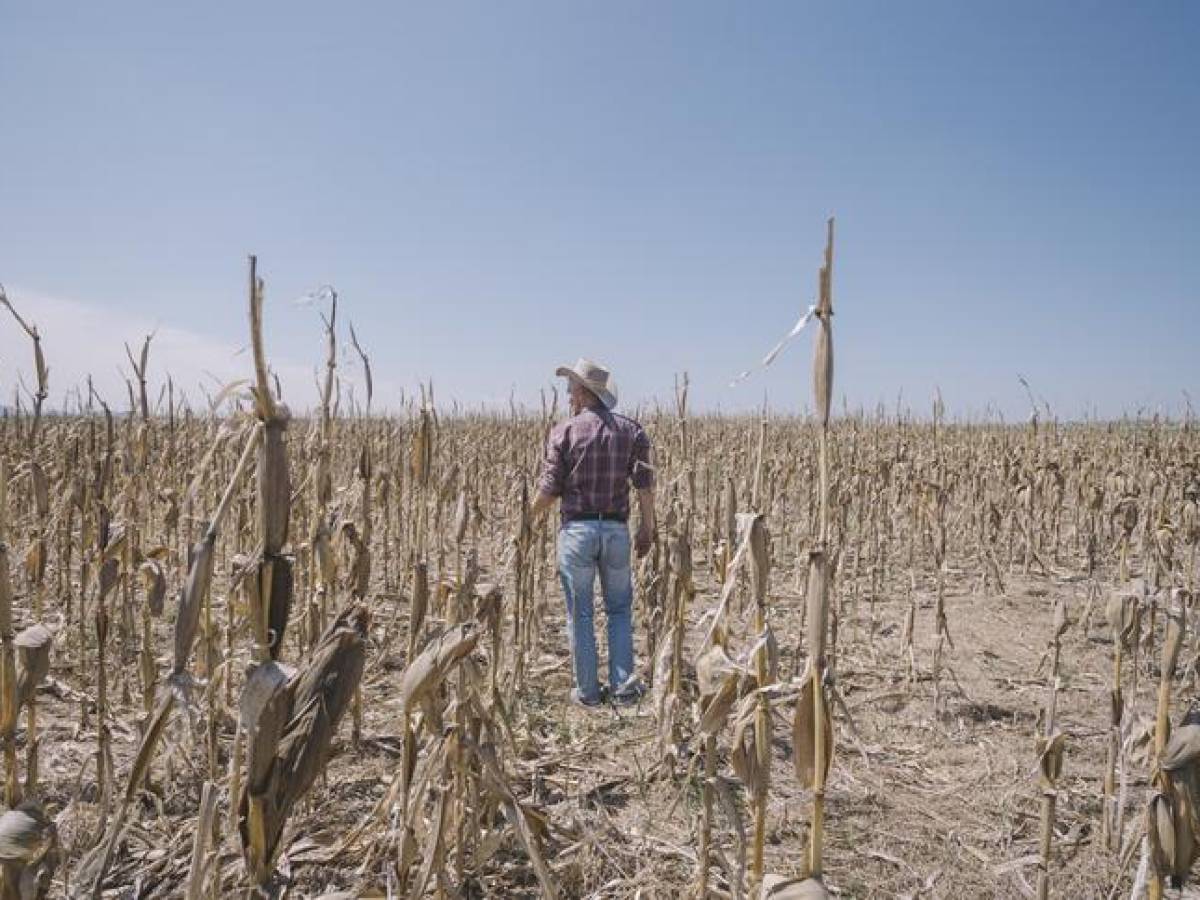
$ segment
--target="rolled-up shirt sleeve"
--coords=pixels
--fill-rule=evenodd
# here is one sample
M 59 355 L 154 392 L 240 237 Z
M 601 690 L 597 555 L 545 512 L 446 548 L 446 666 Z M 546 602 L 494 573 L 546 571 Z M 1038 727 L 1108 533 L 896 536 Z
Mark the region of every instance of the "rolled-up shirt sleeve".
M 564 493 L 566 470 L 563 444 L 565 436 L 565 429 L 555 428 L 551 432 L 546 441 L 545 450 L 538 485 L 539 492 L 548 496 L 559 497 Z
M 636 490 L 644 490 L 653 489 L 655 485 L 654 470 L 651 463 L 651 443 L 644 430 L 638 426 L 635 436 L 631 458 L 630 482 Z

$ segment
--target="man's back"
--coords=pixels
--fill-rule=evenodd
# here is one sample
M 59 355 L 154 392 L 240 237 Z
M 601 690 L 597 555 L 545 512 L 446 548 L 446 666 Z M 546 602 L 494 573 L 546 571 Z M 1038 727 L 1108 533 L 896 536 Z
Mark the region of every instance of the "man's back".
M 649 463 L 650 442 L 641 426 L 633 420 L 598 405 L 587 409 L 554 427 L 547 441 L 545 458 L 539 489 L 545 494 L 562 497 L 562 519 L 569 521 L 580 516 L 599 514 L 627 519 L 629 511 L 628 485 L 630 481 L 637 490 L 653 487 L 653 471 Z

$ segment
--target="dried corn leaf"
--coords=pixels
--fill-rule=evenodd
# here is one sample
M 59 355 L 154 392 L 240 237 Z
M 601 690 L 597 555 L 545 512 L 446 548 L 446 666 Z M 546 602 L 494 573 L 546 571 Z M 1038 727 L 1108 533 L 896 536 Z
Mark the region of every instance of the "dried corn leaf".
M 447 785 L 437 789 L 437 797 L 432 818 L 432 836 L 427 836 L 425 847 L 425 860 L 408 893 L 409 900 L 416 900 L 424 896 L 430 878 L 433 872 L 442 870 L 445 852 L 445 834 L 449 809 L 452 804 L 447 802 L 447 796 L 451 790 Z
M 1066 603 L 1065 599 L 1060 597 L 1056 600 L 1054 608 L 1053 631 L 1054 640 L 1060 639 L 1066 631 L 1068 626 Z
M 520 805 L 506 779 L 492 747 L 476 745 L 468 740 L 468 746 L 479 763 L 488 789 L 500 799 L 508 819 L 528 855 L 545 897 L 556 898 L 558 894 L 552 875 L 542 855 L 537 836 L 531 828 L 529 818 L 531 812 Z
M 128 538 L 128 530 L 123 522 L 118 521 L 111 524 L 109 528 L 104 532 L 103 559 L 117 559 L 124 551 Z
M 747 378 L 758 368 L 766 368 L 777 358 L 787 344 L 805 328 L 818 310 L 815 305 L 809 307 L 801 316 L 789 332 L 767 353 L 756 367 L 742 371 L 728 385 L 732 388 Z
M 181 593 L 174 634 L 174 661 L 173 674 L 183 674 L 186 670 L 197 630 L 204 599 L 209 589 L 215 562 L 214 549 L 216 534 L 211 529 L 204 538 L 194 544 L 191 550 L 191 561 L 188 575 Z
M 730 760 L 731 766 L 753 796 L 765 796 L 769 788 L 769 746 L 759 746 L 756 720 L 762 713 L 759 708 L 762 698 L 761 692 L 756 690 L 742 698 L 734 718 Z
M 131 770 L 124 799 L 125 804 L 131 803 L 136 793 L 144 782 L 153 758 L 157 746 L 175 703 L 175 694 L 170 691 L 164 693 L 142 739 Z
M 1148 803 L 1145 822 L 1152 863 L 1156 872 L 1162 875 L 1174 872 L 1177 862 L 1174 815 L 1168 795 L 1156 791 Z
M 735 897 L 740 895 L 738 888 L 744 881 L 747 858 L 748 845 L 743 814 L 733 791 L 733 782 L 720 776 L 715 776 L 711 782 L 715 798 L 733 830 L 737 843 L 738 870 L 735 881 Z
M 1196 764 L 1200 759 L 1200 723 L 1190 722 L 1180 726 L 1172 732 L 1161 759 L 1161 767 L 1164 771 L 1171 772 L 1178 771 Z
M 729 601 L 737 585 L 737 575 L 749 552 L 750 540 L 750 527 L 754 514 L 737 514 L 738 543 L 736 550 L 725 570 L 725 578 L 719 598 L 713 614 L 712 621 L 704 640 L 705 645 L 711 644 L 716 631 L 725 627 L 725 616 Z
M 720 691 L 731 676 L 736 680 L 742 670 L 729 656 L 722 642 L 715 642 L 697 658 L 695 664 L 700 700 L 703 705 Z
M 466 622 L 448 630 L 430 642 L 415 659 L 411 660 L 402 677 L 399 690 L 403 713 L 407 716 L 421 699 L 435 690 L 447 674 L 459 660 L 474 650 L 480 636 L 478 625 L 473 622 Z
M 101 602 L 106 599 L 117 583 L 119 576 L 120 564 L 117 558 L 106 558 L 100 568 L 98 579 L 99 583 L 99 594 Z

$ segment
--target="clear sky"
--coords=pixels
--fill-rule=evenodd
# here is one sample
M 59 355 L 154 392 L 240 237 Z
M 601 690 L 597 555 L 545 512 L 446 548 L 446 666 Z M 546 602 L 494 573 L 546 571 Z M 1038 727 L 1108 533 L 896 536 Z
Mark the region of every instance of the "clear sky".
M 335 284 L 377 371 L 379 405 L 432 377 L 440 400 L 537 402 L 556 365 L 586 354 L 613 366 L 626 401 L 669 396 L 674 373 L 689 371 L 698 408 L 743 409 L 763 402 L 797 411 L 809 404 L 810 335 L 803 335 L 770 369 L 731 389 L 728 380 L 765 353 L 813 299 L 827 215 L 839 221 L 835 282 L 836 396 L 855 406 L 902 402 L 923 413 L 939 387 L 951 414 L 978 415 L 990 406 L 1014 419 L 1028 410 L 1018 373 L 1062 416 L 1183 410 L 1183 391 L 1200 400 L 1200 3 L 1059 2 L 769 3 L 633 2 L 457 3 L 0 3 L 0 283 L 44 332 L 54 404 L 87 370 L 123 409 L 122 342 L 159 327 L 150 379 L 219 380 L 251 368 L 245 353 L 245 255 L 256 252 L 268 286 L 268 350 L 296 407 L 309 404 L 322 347 L 317 311 L 293 301 L 324 283 Z M 0 396 L 10 398 L 18 365 L 29 374 L 28 348 L 13 322 L 0 318 Z

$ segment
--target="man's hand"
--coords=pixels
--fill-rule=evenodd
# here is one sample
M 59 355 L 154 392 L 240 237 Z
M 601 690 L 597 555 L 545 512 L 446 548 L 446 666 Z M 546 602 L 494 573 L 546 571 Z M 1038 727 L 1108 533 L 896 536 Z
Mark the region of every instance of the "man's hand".
M 635 550 L 637 558 L 641 559 L 645 557 L 651 548 L 654 541 L 654 534 L 648 523 L 644 522 L 639 526 L 635 539 Z
M 536 495 L 534 501 L 531 505 L 529 511 L 530 524 L 533 525 L 540 521 L 541 517 L 549 510 L 558 499 L 558 497 L 543 493 L 539 490 Z

